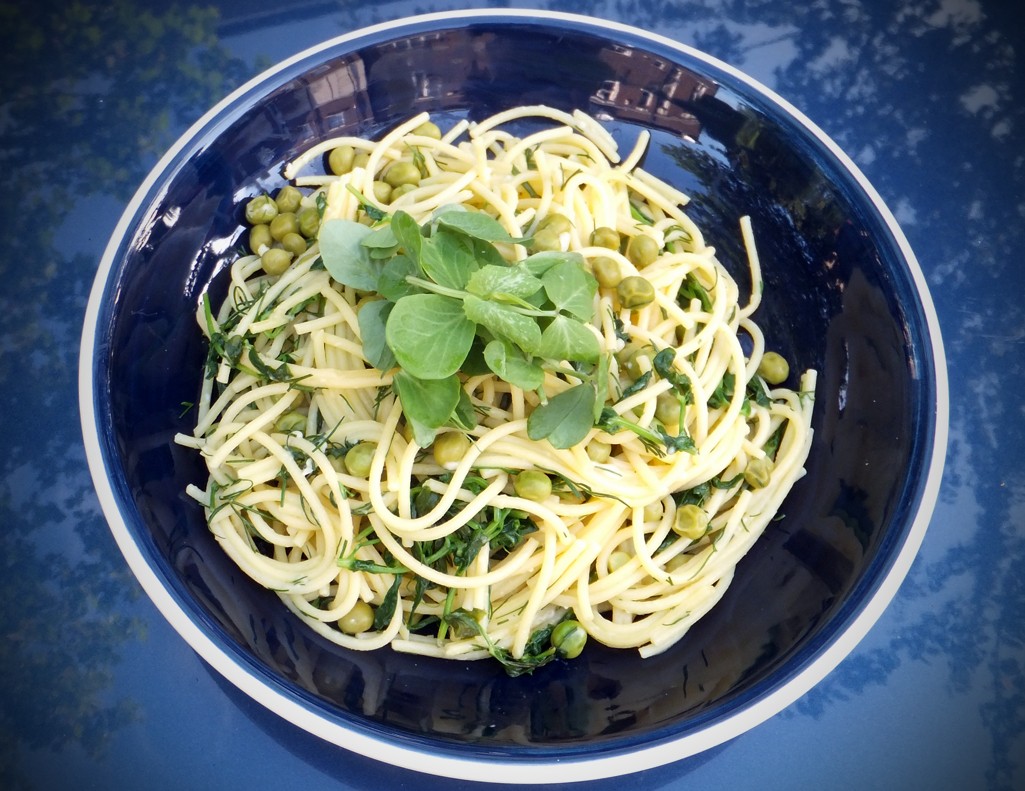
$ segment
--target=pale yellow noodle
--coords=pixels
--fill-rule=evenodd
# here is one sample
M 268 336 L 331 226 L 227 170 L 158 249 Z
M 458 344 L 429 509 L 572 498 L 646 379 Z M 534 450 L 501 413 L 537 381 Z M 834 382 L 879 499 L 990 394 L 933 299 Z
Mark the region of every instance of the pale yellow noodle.
M 741 305 L 740 288 L 683 208 L 689 197 L 641 168 L 650 135 L 642 132 L 621 160 L 613 136 L 586 114 L 539 106 L 509 109 L 480 122 L 460 121 L 438 139 L 412 132 L 430 117 L 424 112 L 396 126 L 377 142 L 339 136 L 313 146 L 284 168 L 286 177 L 326 198 L 324 221 L 361 219 L 364 204 L 407 212 L 422 224 L 440 207 L 456 202 L 496 218 L 513 238 L 529 237 L 544 218 L 557 211 L 571 221 L 561 243 L 588 262 L 600 254 L 615 259 L 623 275 L 642 274 L 657 291 L 650 307 L 621 309 L 612 288 L 595 296 L 593 330 L 609 357 L 609 404 L 615 413 L 641 426 L 653 427 L 673 383 L 652 371 L 654 353 L 672 347 L 675 370 L 690 383 L 690 397 L 671 432 L 687 432 L 695 447 L 673 453 L 653 452 L 633 430 L 591 430 L 579 446 L 563 450 L 527 437 L 528 420 L 541 398 L 486 373 L 463 378 L 464 392 L 480 416 L 464 458 L 443 468 L 403 430 L 403 410 L 391 387 L 395 371 L 377 371 L 366 361 L 358 317 L 370 296 L 339 286 L 319 264 L 316 242 L 280 276 L 264 275 L 259 255 L 242 256 L 232 266 L 227 300 L 196 312 L 202 330 L 246 339 L 246 352 L 235 364 L 221 358 L 200 392 L 195 432 L 178 440 L 201 453 L 209 468 L 208 484 L 187 491 L 205 506 L 212 534 L 244 573 L 278 593 L 291 611 L 325 637 L 355 651 L 382 648 L 461 660 L 486 658 L 496 649 L 520 658 L 533 633 L 571 612 L 595 641 L 651 656 L 669 648 L 723 597 L 737 564 L 766 528 L 803 469 L 810 448 L 814 371 L 802 376 L 799 392 L 774 386 L 768 408 L 747 400 L 744 385 L 755 376 L 767 342 L 753 316 L 762 298 L 761 265 L 750 220 L 740 219 L 751 296 Z M 486 515 L 510 511 L 531 519 L 537 529 L 504 554 L 484 544 L 464 570 L 427 564 L 421 555 Z M 592 246 L 590 233 L 600 226 L 653 237 L 663 250 L 656 261 L 639 270 L 624 252 Z M 728 488 L 711 488 L 701 503 L 709 527 L 696 540 L 676 536 L 677 498 L 712 480 L 733 482 Z M 398 161 L 419 162 L 421 182 L 389 206 L 376 200 L 371 187 Z M 415 616 L 445 617 L 454 609 L 473 614 L 487 638 L 448 627 L 444 639 L 409 631 Z M 361 600 L 379 609 L 391 595 L 395 606 L 384 627 L 352 636 L 337 626 Z M 341 176 L 306 172 L 338 145 L 350 145 L 366 154 L 366 163 Z M 768 486 L 754 489 L 740 480 L 747 465 L 782 427 Z M 525 499 L 514 492 L 515 474 L 524 469 L 544 469 L 558 485 L 543 501 Z M 623 399 L 626 336 L 650 353 L 634 360 L 650 382 Z M 341 459 L 359 441 L 374 444 L 369 475 L 352 475 Z M 696 280 L 708 293 L 712 305 L 678 302 L 677 291 Z M 543 385 L 548 399 L 574 382 L 550 372 Z M 529 243 L 497 244 L 511 262 L 530 254 Z M 718 407 L 708 403 L 727 376 L 734 379 L 732 394 Z M 261 371 L 280 366 L 286 359 L 287 380 L 268 382 Z M 436 498 L 426 510 L 412 505 L 419 491 Z M 638 222 L 630 202 L 639 203 L 652 222 Z M 514 131 L 521 122 L 531 130 L 520 138 Z

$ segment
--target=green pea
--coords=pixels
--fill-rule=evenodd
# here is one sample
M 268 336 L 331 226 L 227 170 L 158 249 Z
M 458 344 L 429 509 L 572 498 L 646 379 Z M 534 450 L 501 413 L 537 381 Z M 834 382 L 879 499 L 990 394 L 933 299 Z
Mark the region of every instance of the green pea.
M 606 226 L 597 227 L 590 235 L 590 245 L 615 250 L 619 250 L 621 241 L 619 233 L 614 229 Z
M 355 149 L 349 145 L 342 145 L 331 150 L 328 157 L 328 167 L 334 175 L 343 175 L 350 172 L 355 165 L 356 155 Z
M 565 659 L 575 659 L 582 653 L 587 641 L 587 632 L 578 621 L 570 619 L 563 621 L 554 627 L 551 634 L 550 640 L 558 655 Z
M 400 161 L 392 165 L 387 171 L 384 176 L 384 181 L 393 188 L 408 184 L 413 185 L 419 184 L 421 177 L 420 171 L 414 163 L 405 161 Z
M 268 223 L 275 218 L 278 213 L 278 207 L 274 200 L 267 194 L 262 194 L 251 199 L 247 204 L 245 210 L 245 217 L 247 222 L 252 225 Z
M 439 465 L 447 469 L 454 469 L 466 455 L 471 445 L 470 440 L 464 433 L 457 431 L 450 431 L 438 435 L 435 439 L 433 445 L 433 452 L 435 460 Z
M 764 354 L 757 368 L 757 372 L 769 385 L 777 385 L 782 383 L 789 377 L 789 363 L 783 356 L 773 351 L 769 351 Z
M 632 380 L 636 380 L 642 376 L 644 372 L 640 360 L 645 357 L 650 361 L 647 370 L 651 370 L 650 362 L 656 354 L 654 347 L 633 343 L 629 343 L 617 355 L 620 371 Z
M 630 561 L 630 555 L 626 552 L 617 550 L 611 553 L 608 559 L 608 569 L 610 572 L 614 572 L 623 567 Z
M 319 230 L 321 220 L 319 211 L 313 207 L 308 207 L 303 209 L 297 214 L 298 229 L 299 233 L 307 239 L 311 239 L 315 238 Z
M 531 248 L 535 251 L 562 251 L 562 240 L 560 235 L 556 230 L 545 229 L 535 233 L 532 239 Z
M 298 233 L 298 223 L 296 215 L 291 212 L 286 213 L 280 213 L 272 219 L 269 225 L 270 234 L 275 240 L 280 241 L 289 233 Z
M 249 247 L 253 254 L 260 255 L 263 248 L 269 248 L 273 242 L 268 224 L 261 223 L 251 227 L 249 234 Z
M 435 139 L 441 139 L 441 131 L 437 124 L 430 121 L 426 121 L 412 130 L 412 134 Z
M 659 250 L 659 245 L 652 237 L 641 234 L 631 238 L 628 243 L 626 250 L 626 257 L 639 269 L 648 266 L 658 258 Z
M 293 257 L 292 253 L 282 248 L 269 248 L 261 255 L 261 263 L 262 267 L 267 274 L 273 276 L 280 275 L 286 271 L 289 267 Z
M 374 607 L 360 599 L 347 614 L 338 620 L 338 627 L 343 633 L 353 635 L 365 632 L 372 628 L 375 616 Z
M 565 215 L 555 212 L 544 217 L 537 225 L 535 232 L 546 231 L 551 231 L 557 234 L 567 233 L 571 231 L 572 225 L 570 221 Z
M 352 165 L 352 168 L 364 168 L 368 165 L 370 156 L 369 152 L 362 150 L 356 152 Z
M 655 417 L 665 425 L 678 425 L 682 412 L 682 407 L 680 397 L 672 392 L 663 392 L 657 396 L 656 400 Z
M 624 308 L 633 309 L 644 307 L 654 301 L 655 293 L 653 285 L 646 278 L 636 275 L 631 275 L 623 279 L 617 286 L 617 294 L 621 304 Z
M 612 448 L 610 444 L 596 440 L 593 440 L 586 445 L 585 451 L 588 457 L 593 461 L 597 463 L 603 463 L 608 461 L 611 455 Z
M 744 481 L 753 488 L 763 488 L 769 484 L 773 465 L 770 459 L 764 457 L 753 459 L 749 462 L 744 472 Z
M 402 184 L 392 190 L 389 200 L 390 203 L 393 203 L 404 195 L 416 189 L 418 185 L 410 184 Z
M 347 451 L 344 457 L 344 465 L 347 472 L 354 477 L 365 478 L 369 476 L 372 462 L 376 449 L 376 444 L 369 442 L 359 442 Z
M 592 271 L 599 285 L 603 288 L 613 288 L 617 287 L 623 278 L 619 262 L 615 259 L 609 256 L 597 256 L 591 260 Z
M 376 200 L 380 203 L 385 204 L 389 202 L 391 197 L 392 189 L 391 185 L 384 181 L 380 180 L 375 180 L 372 185 L 373 194 Z
M 288 233 L 282 238 L 281 243 L 283 248 L 297 256 L 306 251 L 307 247 L 307 243 L 303 236 L 297 233 Z
M 306 426 L 307 416 L 300 412 L 296 411 L 289 411 L 279 416 L 274 425 L 274 430 L 283 433 L 289 433 L 297 430 L 301 430 Z
M 295 187 L 291 185 L 286 185 L 280 189 L 275 197 L 275 201 L 279 212 L 289 212 L 294 213 L 298 211 L 302 197 L 302 193 Z
M 698 506 L 694 504 L 685 504 L 677 509 L 674 520 L 673 529 L 678 535 L 691 540 L 695 540 L 705 534 L 707 527 L 707 518 L 705 512 Z
M 525 499 L 535 501 L 543 501 L 552 494 L 552 484 L 548 475 L 539 470 L 530 469 L 521 472 L 514 477 L 514 489 L 517 495 Z

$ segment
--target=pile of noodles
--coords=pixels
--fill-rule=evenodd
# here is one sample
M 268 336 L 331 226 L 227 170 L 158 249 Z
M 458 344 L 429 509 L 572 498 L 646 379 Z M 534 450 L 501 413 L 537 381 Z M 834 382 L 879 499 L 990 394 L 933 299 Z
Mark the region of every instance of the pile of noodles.
M 741 221 L 753 284 L 751 299 L 740 305 L 740 289 L 682 209 L 688 198 L 640 168 L 646 137 L 622 160 L 610 135 L 589 116 L 533 106 L 505 112 L 479 123 L 460 122 L 438 138 L 415 133 L 427 116 L 413 117 L 376 142 L 350 137 L 325 140 L 291 164 L 284 175 L 309 192 L 303 204 L 324 206 L 323 223 L 338 218 L 368 222 L 366 207 L 376 205 L 384 215 L 400 208 L 424 223 L 439 207 L 458 204 L 491 214 L 515 237 L 526 239 L 548 214 L 561 213 L 572 221 L 562 249 L 617 258 L 625 274 L 638 272 L 624 253 L 591 246 L 589 234 L 597 227 L 614 227 L 624 239 L 642 232 L 658 240 L 661 254 L 640 273 L 655 286 L 655 300 L 641 309 L 622 309 L 613 290 L 598 290 L 592 325 L 608 358 L 608 406 L 642 426 L 653 424 L 658 396 L 673 386 L 660 376 L 621 398 L 636 379 L 623 372 L 624 348 L 675 349 L 674 368 L 689 380 L 692 396 L 673 432 L 690 435 L 692 450 L 668 452 L 650 448 L 634 432 L 592 429 L 580 444 L 563 450 L 527 437 L 527 419 L 546 394 L 521 390 L 489 372 L 460 378 L 479 420 L 474 428 L 443 427 L 467 433 L 472 441 L 464 458 L 444 468 L 412 438 L 391 383 L 394 372 L 372 368 L 362 350 L 358 313 L 373 295 L 338 285 L 319 262 L 315 243 L 281 275 L 266 275 L 258 255 L 241 256 L 232 267 L 228 298 L 199 319 L 208 335 L 227 327 L 257 355 L 254 364 L 214 364 L 205 383 L 194 433 L 177 440 L 199 450 L 210 471 L 208 484 L 189 491 L 205 507 L 210 529 L 229 556 L 254 580 L 277 593 L 312 628 L 346 647 L 364 650 L 390 645 L 400 651 L 462 659 L 484 658 L 495 646 L 518 658 L 535 632 L 571 614 L 595 641 L 653 656 L 671 646 L 724 595 L 738 562 L 758 539 L 803 470 L 809 447 L 814 372 L 804 373 L 796 389 L 767 386 L 756 373 L 765 350 L 762 332 L 752 319 L 762 287 L 750 226 Z M 429 548 L 509 514 L 530 525 L 514 546 L 481 545 L 466 569 L 425 560 Z M 376 202 L 372 186 L 395 162 L 415 158 L 424 176 L 391 205 Z M 340 144 L 366 153 L 359 166 L 342 175 L 306 174 Z M 557 485 L 540 501 L 516 496 L 512 478 L 523 469 L 543 469 Z M 362 441 L 376 446 L 367 477 L 348 474 L 339 451 Z M 706 529 L 696 538 L 676 534 L 676 511 L 693 502 L 704 512 Z M 371 628 L 350 635 L 337 627 L 361 600 L 379 614 Z M 743 475 L 753 460 L 771 457 L 769 481 L 753 486 Z M 471 612 L 481 631 L 444 628 L 446 613 Z M 527 118 L 548 122 L 520 139 L 506 129 Z M 557 371 L 545 379 L 548 396 L 567 386 Z M 680 299 L 681 287 L 698 283 L 706 298 Z M 528 254 L 528 246 L 507 245 L 510 263 Z M 640 354 L 633 363 L 650 372 L 651 357 Z

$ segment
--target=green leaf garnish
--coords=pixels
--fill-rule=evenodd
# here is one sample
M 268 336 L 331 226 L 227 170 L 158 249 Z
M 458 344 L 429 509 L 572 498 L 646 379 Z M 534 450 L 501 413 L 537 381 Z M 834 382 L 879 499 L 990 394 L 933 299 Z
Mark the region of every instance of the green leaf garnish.
M 546 293 L 556 308 L 583 320 L 590 320 L 594 313 L 594 299 L 598 286 L 594 277 L 583 268 L 582 257 L 573 253 L 574 258 L 567 258 L 555 264 L 546 270 L 541 278 Z
M 559 314 L 543 331 L 537 353 L 543 357 L 556 360 L 570 360 L 588 363 L 597 362 L 601 352 L 601 347 L 597 337 L 582 321 Z
M 386 299 L 395 302 L 405 296 L 416 293 L 423 293 L 418 287 L 410 283 L 408 278 L 417 276 L 420 272 L 419 267 L 415 262 L 405 255 L 396 255 L 385 263 L 378 276 L 378 293 Z
M 415 377 L 425 379 L 441 379 L 451 376 L 458 371 L 472 344 L 476 329 L 472 320 L 465 316 L 461 300 L 435 294 L 412 294 L 395 302 L 386 324 L 386 340 L 401 367 Z
M 371 232 L 370 228 L 357 222 L 341 219 L 333 219 L 322 224 L 318 238 L 321 256 L 327 270 L 336 281 L 344 285 L 363 291 L 377 291 L 379 268 L 370 257 L 369 250 L 361 243 Z
M 491 640 L 483 626 L 471 613 L 464 610 L 454 610 L 444 616 L 444 621 L 457 634 L 465 636 L 478 636 L 483 642 L 485 647 L 494 659 L 500 662 L 509 676 L 514 677 L 531 673 L 536 669 L 556 659 L 556 649 L 550 646 L 543 648 L 549 641 L 552 627 L 546 627 L 533 633 L 522 656 L 515 659 L 509 651 L 497 645 Z
M 483 297 L 501 298 L 502 295 L 525 299 L 537 293 L 542 287 L 542 281 L 533 275 L 525 268 L 517 266 L 501 266 L 488 264 L 473 273 L 466 284 L 466 289 L 469 293 Z
M 530 255 L 521 261 L 518 265 L 537 277 L 541 277 L 554 266 L 569 261 L 573 261 L 580 265 L 583 259 L 578 253 L 554 251 L 543 251 Z
M 467 319 L 486 328 L 490 332 L 511 342 L 528 354 L 534 354 L 540 345 L 541 331 L 536 320 L 509 305 L 497 302 L 491 302 L 468 293 L 463 300 L 463 308 Z
M 500 223 L 490 216 L 481 212 L 471 211 L 446 211 L 436 214 L 438 225 L 450 228 L 470 237 L 489 242 L 501 242 L 510 243 L 527 240 L 513 238 Z
M 402 402 L 405 415 L 427 429 L 436 429 L 446 424 L 455 410 L 459 402 L 460 385 L 457 377 L 453 375 L 443 379 L 419 379 L 404 371 L 398 371 L 393 380 L 396 391 Z
M 484 358 L 490 370 L 502 379 L 524 390 L 530 391 L 541 387 L 544 381 L 544 371 L 538 363 L 527 359 L 525 355 L 516 347 L 504 340 L 497 339 L 488 343 L 484 350 Z
M 450 288 L 463 289 L 478 266 L 470 247 L 462 236 L 440 230 L 433 235 L 422 239 L 420 247 L 419 264 L 424 273 L 437 284 Z
M 357 198 L 361 208 L 370 219 L 375 222 L 381 221 L 387 217 L 387 213 L 373 204 L 351 184 L 347 184 L 346 188 L 351 194 Z M 321 216 L 323 216 L 323 210 L 321 210 Z
M 555 448 L 569 448 L 581 442 L 593 426 L 593 414 L 596 392 L 592 383 L 580 383 L 558 394 L 536 408 L 528 418 L 527 428 L 529 438 L 536 440 L 547 438 Z
M 396 365 L 396 358 L 386 341 L 386 325 L 387 319 L 395 304 L 386 300 L 374 300 L 364 304 L 360 309 L 357 317 L 361 335 L 362 345 L 365 357 L 373 366 L 382 371 L 388 371 Z

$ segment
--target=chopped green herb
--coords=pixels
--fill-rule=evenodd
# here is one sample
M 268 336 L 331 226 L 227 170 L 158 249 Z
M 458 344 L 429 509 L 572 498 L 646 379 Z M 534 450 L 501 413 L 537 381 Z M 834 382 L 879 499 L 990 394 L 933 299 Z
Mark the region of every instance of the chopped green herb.
M 545 627 L 534 632 L 528 642 L 529 650 L 525 650 L 521 657 L 515 659 L 508 650 L 497 645 L 491 640 L 482 624 L 471 613 L 464 610 L 455 610 L 444 617 L 445 623 L 452 627 L 459 629 L 461 634 L 476 635 L 483 641 L 485 647 L 494 659 L 500 663 L 511 678 L 531 673 L 536 669 L 556 659 L 556 649 L 550 645 L 551 627 Z
M 691 382 L 685 375 L 676 370 L 673 366 L 676 352 L 670 348 L 666 348 L 657 353 L 652 361 L 653 368 L 662 378 L 670 382 L 677 393 L 683 399 L 684 403 L 693 403 L 693 394 Z
M 663 427 L 656 425 L 649 427 L 642 426 L 621 416 L 610 407 L 605 407 L 596 425 L 611 435 L 627 429 L 636 435 L 648 451 L 660 457 L 680 451 L 687 452 L 693 452 L 696 447 L 692 438 L 682 431 L 679 435 L 671 435 Z

